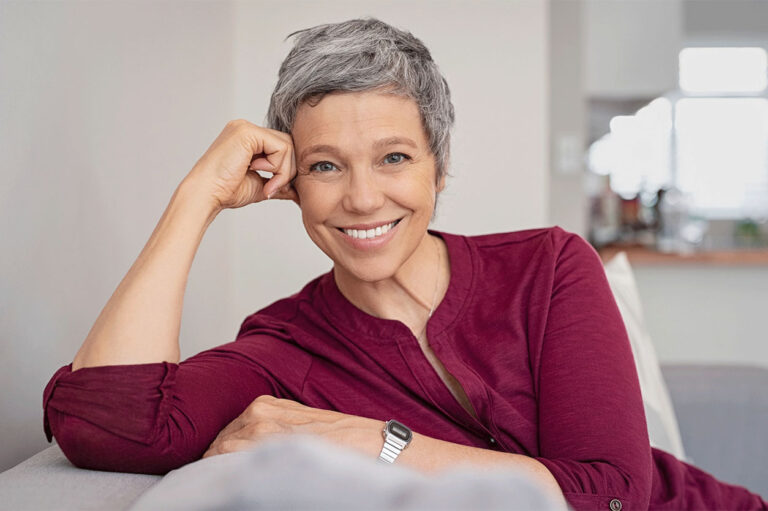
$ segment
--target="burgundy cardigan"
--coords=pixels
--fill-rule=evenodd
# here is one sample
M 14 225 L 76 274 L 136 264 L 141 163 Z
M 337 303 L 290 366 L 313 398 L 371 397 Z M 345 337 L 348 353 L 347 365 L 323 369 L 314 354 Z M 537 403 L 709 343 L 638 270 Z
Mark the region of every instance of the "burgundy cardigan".
M 711 475 L 650 446 L 636 370 L 627 334 L 596 251 L 581 238 L 558 227 L 470 237 L 432 231 L 447 242 L 452 276 L 445 296 L 428 323 L 428 339 L 436 355 L 462 386 L 477 413 L 477 419 L 465 411 L 431 366 L 409 329 L 399 321 L 376 318 L 353 306 L 336 287 L 332 270 L 310 282 L 299 292 L 245 318 L 235 341 L 204 351 L 181 362 L 91 367 L 72 372 L 70 363 L 56 372 L 44 390 L 44 429 L 49 442 L 54 435 L 66 457 L 78 467 L 101 470 L 162 474 L 200 458 L 219 432 L 259 395 L 269 394 L 315 407 L 382 420 L 397 419 L 419 433 L 449 442 L 531 456 L 549 468 L 574 510 L 717 509 L 768 509 L 768 504 L 744 488 L 720 482 Z

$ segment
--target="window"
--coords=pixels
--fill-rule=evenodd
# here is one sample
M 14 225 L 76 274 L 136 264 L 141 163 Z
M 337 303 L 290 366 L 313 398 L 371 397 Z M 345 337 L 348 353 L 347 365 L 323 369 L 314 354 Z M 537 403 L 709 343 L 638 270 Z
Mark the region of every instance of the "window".
M 727 219 L 768 217 L 768 94 L 766 90 L 768 74 L 768 59 L 764 48 L 686 48 L 679 53 L 680 88 L 654 100 L 631 116 L 615 116 L 610 123 L 610 132 L 594 143 L 589 150 L 589 166 L 594 173 L 610 175 L 611 187 L 616 193 L 628 198 L 640 193 L 674 185 L 688 195 L 693 215 L 711 219 Z

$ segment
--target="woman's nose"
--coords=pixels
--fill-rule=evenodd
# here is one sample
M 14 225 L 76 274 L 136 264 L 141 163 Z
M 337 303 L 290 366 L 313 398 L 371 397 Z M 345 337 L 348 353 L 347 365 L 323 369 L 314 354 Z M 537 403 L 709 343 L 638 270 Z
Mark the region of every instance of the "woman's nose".
M 385 196 L 380 186 L 372 169 L 365 169 L 358 172 L 353 171 L 349 175 L 342 205 L 348 211 L 360 214 L 367 214 L 375 211 L 384 206 Z

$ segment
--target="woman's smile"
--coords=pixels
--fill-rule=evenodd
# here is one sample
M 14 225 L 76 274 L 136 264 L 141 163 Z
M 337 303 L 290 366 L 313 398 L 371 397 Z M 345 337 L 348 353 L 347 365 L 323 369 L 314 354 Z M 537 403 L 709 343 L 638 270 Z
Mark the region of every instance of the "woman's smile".
M 398 219 L 390 222 L 376 222 L 368 224 L 357 224 L 347 227 L 338 227 L 341 237 L 353 248 L 357 250 L 375 250 L 380 248 L 386 244 L 396 235 L 397 227 L 402 219 Z

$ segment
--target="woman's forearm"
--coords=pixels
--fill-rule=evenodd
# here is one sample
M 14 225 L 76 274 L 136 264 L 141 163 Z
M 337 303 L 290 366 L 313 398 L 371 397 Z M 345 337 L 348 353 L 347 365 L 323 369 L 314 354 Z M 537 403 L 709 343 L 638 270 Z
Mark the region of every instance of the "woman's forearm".
M 423 472 L 430 473 L 439 471 L 465 464 L 491 469 L 505 467 L 515 468 L 525 472 L 531 476 L 555 499 L 565 505 L 565 501 L 562 491 L 552 474 L 543 464 L 532 458 L 523 455 L 496 451 L 457 444 L 422 435 L 414 432 L 412 441 L 408 447 L 401 452 L 395 463 L 406 465 Z M 381 436 L 380 429 L 375 445 L 380 451 Z
M 73 361 L 72 370 L 95 366 L 169 362 L 178 363 L 180 358 L 179 335 L 185 288 L 192 262 L 205 232 L 219 210 L 201 188 L 188 178 L 179 185 L 146 245 L 103 309 Z

